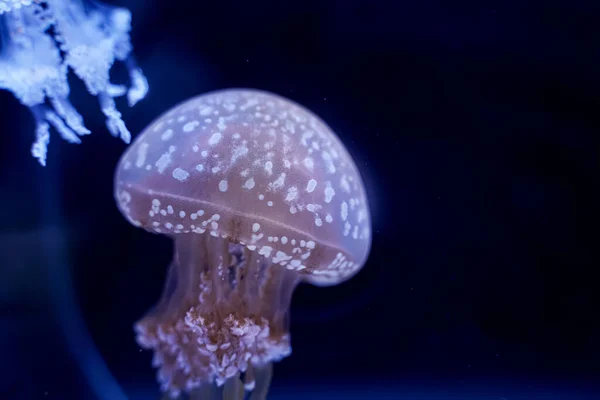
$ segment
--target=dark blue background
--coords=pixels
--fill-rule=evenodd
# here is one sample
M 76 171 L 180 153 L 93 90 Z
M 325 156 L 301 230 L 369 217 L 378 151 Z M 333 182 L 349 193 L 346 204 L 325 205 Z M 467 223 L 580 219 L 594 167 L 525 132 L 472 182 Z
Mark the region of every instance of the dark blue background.
M 136 134 L 162 112 L 186 98 L 215 89 L 234 87 L 262 88 L 290 98 L 316 112 L 334 128 L 355 158 L 367 186 L 372 209 L 374 234 L 371 258 L 360 274 L 341 286 L 323 289 L 302 285 L 295 294 L 292 307 L 293 355 L 275 367 L 274 398 L 499 399 L 600 399 L 599 253 L 600 4 L 593 1 L 373 1 L 363 0 L 220 1 L 112 1 L 132 9 L 134 51 L 152 86 L 148 98 L 129 110 L 122 99 L 118 103 L 130 130 Z M 113 376 L 132 400 L 157 398 L 150 353 L 138 351 L 131 326 L 158 298 L 172 249 L 168 240 L 131 227 L 118 213 L 112 197 L 112 174 L 125 144 L 109 136 L 96 102 L 74 78 L 71 99 L 94 133 L 76 147 L 52 135 L 48 167 L 42 168 L 28 155 L 35 125 L 29 113 L 7 92 L 0 92 L 0 399 L 94 399 L 93 390 L 78 365 L 83 362 L 98 372 L 89 344 L 93 343 Z M 115 81 L 124 79 L 122 66 L 114 66 Z

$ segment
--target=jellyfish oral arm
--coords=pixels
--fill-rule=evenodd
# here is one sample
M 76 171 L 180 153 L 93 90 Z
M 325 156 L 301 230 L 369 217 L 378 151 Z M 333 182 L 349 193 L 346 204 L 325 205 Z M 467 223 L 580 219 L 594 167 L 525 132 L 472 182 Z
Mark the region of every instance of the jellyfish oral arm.
M 290 338 L 287 324 L 288 310 L 293 291 L 299 280 L 297 273 L 272 265 L 268 260 L 238 244 L 232 243 L 226 239 L 209 235 L 188 235 L 175 238 L 175 253 L 169 282 L 177 281 L 174 289 L 166 285 L 165 294 L 157 307 L 136 324 L 137 342 L 143 347 L 154 351 L 154 366 L 158 368 L 158 377 L 162 390 L 176 397 L 182 392 L 192 392 L 204 384 L 231 385 L 242 378 L 246 391 L 265 387 L 264 379 L 270 379 L 270 374 L 264 372 L 271 364 L 291 354 Z
M 80 143 L 79 136 L 91 133 L 83 124 L 83 119 L 68 100 L 70 88 L 66 79 L 69 67 L 84 82 L 90 94 L 98 97 L 102 111 L 106 117 L 106 124 L 111 134 L 121 137 L 126 143 L 130 142 L 130 135 L 114 103 L 113 98 L 127 94 L 130 107 L 146 96 L 148 89 L 147 80 L 133 58 L 129 38 L 131 15 L 128 10 L 88 0 L 0 0 L 0 40 L 2 44 L 0 55 L 0 89 L 10 90 L 22 104 L 30 108 L 36 120 L 36 138 L 31 150 L 32 154 L 41 165 L 45 165 L 50 128 L 54 128 L 62 138 L 71 143 Z M 123 61 L 128 69 L 131 83 L 130 88 L 109 82 L 109 72 L 115 61 Z

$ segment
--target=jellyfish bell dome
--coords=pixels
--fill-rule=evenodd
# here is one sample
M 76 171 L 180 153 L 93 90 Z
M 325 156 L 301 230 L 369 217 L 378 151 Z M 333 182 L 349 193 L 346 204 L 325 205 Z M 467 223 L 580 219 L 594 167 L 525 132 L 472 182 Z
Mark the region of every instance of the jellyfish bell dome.
M 253 387 L 253 371 L 287 356 L 291 350 L 286 320 L 291 295 L 297 283 L 303 281 L 319 285 L 336 284 L 354 275 L 365 263 L 371 244 L 370 215 L 364 187 L 355 163 L 336 135 L 320 118 L 300 105 L 277 95 L 257 90 L 231 89 L 201 95 L 176 106 L 151 123 L 135 140 L 120 160 L 115 177 L 115 195 L 120 211 L 134 225 L 155 233 L 168 235 L 175 240 L 175 253 L 164 295 L 156 308 L 137 324 L 138 341 L 142 346 L 154 349 L 162 389 L 176 395 L 214 381 L 219 385 L 240 374 L 246 374 L 246 389 Z

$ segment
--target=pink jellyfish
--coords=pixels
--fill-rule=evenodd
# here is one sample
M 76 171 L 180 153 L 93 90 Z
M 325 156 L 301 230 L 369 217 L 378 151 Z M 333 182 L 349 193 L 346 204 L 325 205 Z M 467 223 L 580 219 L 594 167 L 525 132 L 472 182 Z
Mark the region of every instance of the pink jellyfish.
M 244 398 L 244 389 L 252 392 L 252 399 L 265 399 L 271 376 L 271 364 L 291 354 L 287 317 L 293 290 L 300 281 L 323 286 L 340 283 L 355 274 L 365 263 L 371 244 L 370 215 L 364 187 L 355 163 L 333 131 L 312 112 L 280 96 L 256 90 L 237 89 L 218 91 L 196 97 L 176 106 L 158 118 L 138 136 L 120 160 L 115 176 L 115 194 L 120 211 L 133 225 L 173 238 L 175 250 L 163 296 L 158 305 L 135 326 L 138 344 L 154 351 L 153 365 L 158 368 L 157 378 L 164 392 L 174 398 L 187 391 L 194 398 Z

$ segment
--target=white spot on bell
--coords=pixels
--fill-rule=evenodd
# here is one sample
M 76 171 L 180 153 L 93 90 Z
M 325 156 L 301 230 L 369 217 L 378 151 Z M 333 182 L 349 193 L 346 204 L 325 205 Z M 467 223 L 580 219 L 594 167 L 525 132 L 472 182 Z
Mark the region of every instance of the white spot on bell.
M 341 205 L 341 217 L 343 221 L 347 221 L 346 220 L 348 216 L 348 205 L 344 200 Z
M 327 186 L 324 192 L 325 196 L 325 201 L 326 203 L 330 203 L 333 198 L 335 194 L 335 193 L 334 189 L 330 186 Z
M 143 141 L 138 148 L 137 155 L 136 164 L 135 162 L 136 167 L 141 168 L 145 163 L 146 158 L 149 145 L 148 143 L 144 142 Z
M 161 135 L 161 139 L 162 141 L 166 141 L 170 140 L 173 136 L 174 131 L 172 130 L 174 129 L 168 129 L 163 133 Z
M 264 168 L 268 175 L 271 175 L 273 171 L 272 172 L 273 165 L 271 161 L 267 161 L 264 166 Z
M 292 201 L 298 198 L 298 189 L 294 186 L 289 188 L 288 189 L 287 194 L 285 198 L 285 201 Z
M 250 179 L 247 179 L 243 186 L 245 188 L 249 190 L 255 187 L 255 182 L 253 178 L 248 178 Z
M 192 132 L 200 123 L 197 121 L 193 121 L 186 123 L 183 127 L 183 131 L 186 133 Z
M 306 157 L 303 162 L 305 167 L 309 169 L 310 170 L 312 170 L 314 166 L 314 162 L 312 158 L 310 157 Z
M 228 184 L 227 180 L 221 180 L 219 183 L 219 190 L 222 192 L 226 192 L 228 188 Z
M 208 143 L 210 146 L 214 146 L 218 144 L 222 138 L 222 134 L 219 132 L 215 132 L 210 138 L 208 142 Z
M 189 177 L 189 173 L 186 171 L 180 168 L 176 168 L 173 170 L 172 177 L 181 182 L 183 182 Z

